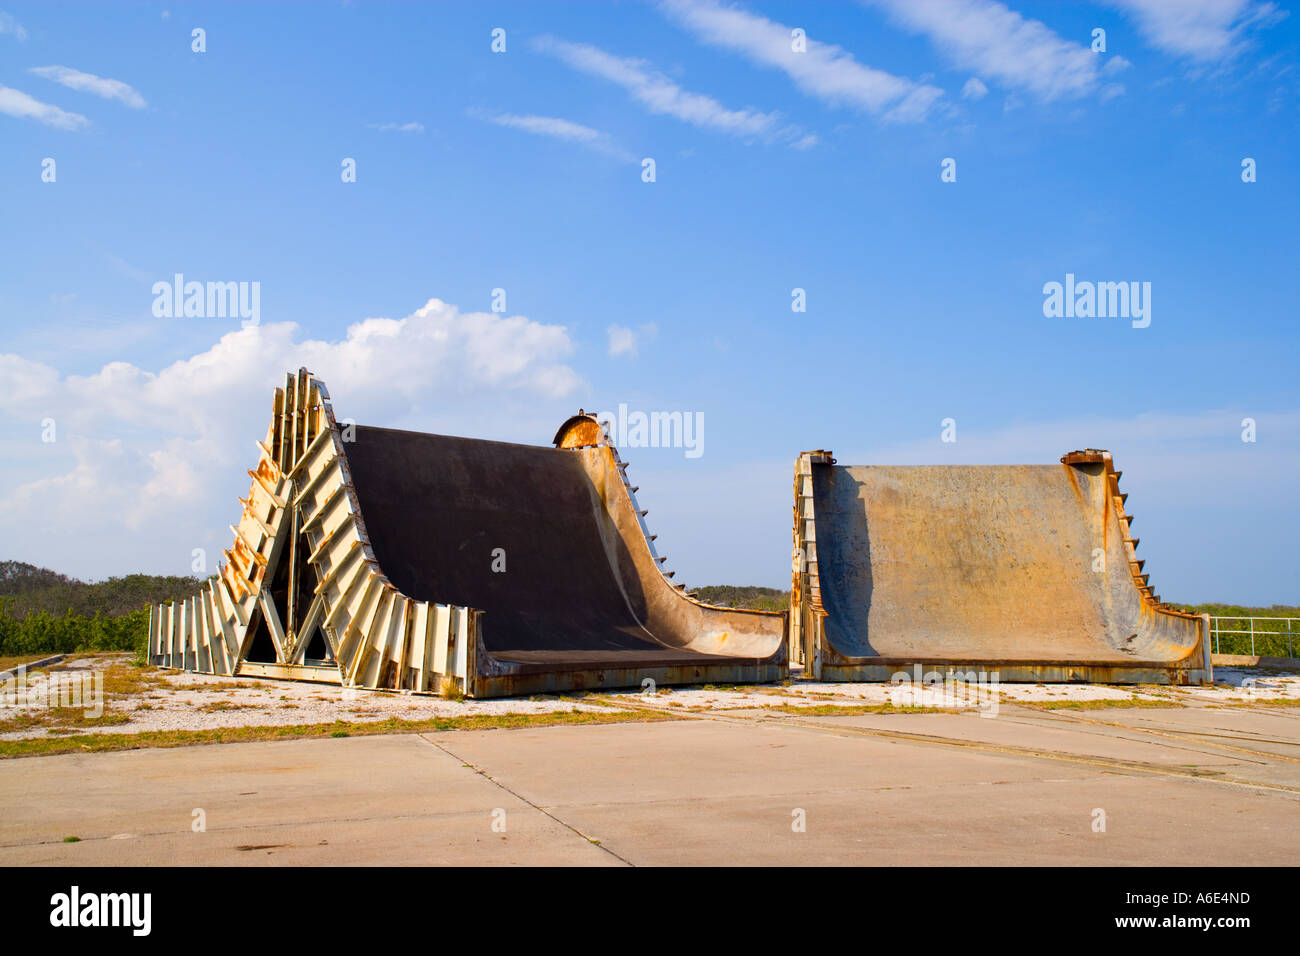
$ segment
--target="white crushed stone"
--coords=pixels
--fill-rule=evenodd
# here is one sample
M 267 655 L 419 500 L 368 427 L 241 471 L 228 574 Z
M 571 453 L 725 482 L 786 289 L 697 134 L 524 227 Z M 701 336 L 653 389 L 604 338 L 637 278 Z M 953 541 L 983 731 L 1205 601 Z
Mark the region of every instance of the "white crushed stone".
M 343 688 L 335 685 L 249 677 L 226 677 L 155 670 L 163 684 L 129 699 L 110 699 L 105 712 L 128 714 L 130 722 L 69 729 L 67 733 L 115 733 L 377 721 L 393 718 L 412 720 L 479 715 L 536 714 L 567 711 L 608 712 L 610 707 L 555 695 L 526 698 L 455 701 L 433 696 Z M 734 690 L 702 687 L 663 688 L 655 694 L 638 691 L 598 692 L 599 697 L 626 708 L 650 707 L 687 712 L 749 710 L 786 706 L 867 705 L 923 706 L 950 709 L 973 709 L 988 706 L 987 688 L 977 697 L 972 685 L 925 686 L 881 683 L 830 683 L 796 680 L 787 685 L 751 685 Z M 994 688 L 1003 703 L 1120 700 L 1184 702 L 1191 705 L 1231 704 L 1278 698 L 1300 699 L 1300 675 L 1247 668 L 1218 667 L 1213 687 L 1067 684 L 999 684 Z M 64 663 L 67 671 L 96 671 L 130 658 L 122 655 L 91 655 Z M 4 740 L 49 736 L 47 727 L 0 733 Z M 28 674 L 28 688 L 39 689 L 48 678 L 45 670 Z M 12 710 L 0 706 L 0 718 Z
M 927 687 L 914 684 L 862 683 L 831 683 L 796 680 L 788 686 L 760 685 L 735 691 L 706 690 L 689 686 L 653 695 L 642 692 L 612 693 L 605 695 L 612 700 L 625 700 L 631 704 L 717 709 L 761 708 L 775 706 L 815 707 L 821 705 L 868 705 L 921 706 L 958 709 L 977 708 L 988 703 L 988 687 L 962 684 Z M 999 683 L 993 687 L 1004 703 L 1125 700 L 1150 701 L 1186 701 L 1190 703 L 1235 703 L 1274 698 L 1300 699 L 1300 675 L 1265 673 L 1256 669 L 1216 667 L 1214 686 L 1116 685 L 1065 683 Z
M 248 677 L 222 677 L 174 671 L 153 671 L 167 685 L 149 689 L 131 698 L 108 699 L 104 713 L 125 713 L 130 722 L 69 729 L 70 734 L 213 729 L 217 728 L 314 724 L 338 721 L 361 723 L 396 718 L 411 720 L 482 715 L 531 714 L 571 711 L 609 712 L 610 708 L 555 696 L 538 699 L 518 698 L 456 701 L 435 696 L 341 688 L 337 685 Z M 130 657 L 99 655 L 80 659 L 68 666 L 72 670 L 100 670 Z M 0 739 L 9 740 L 51 736 L 45 726 L 0 734 Z M 43 671 L 28 674 L 29 693 L 48 679 Z M 0 719 L 12 712 L 10 707 L 0 707 Z M 214 705 L 230 709 L 203 709 Z

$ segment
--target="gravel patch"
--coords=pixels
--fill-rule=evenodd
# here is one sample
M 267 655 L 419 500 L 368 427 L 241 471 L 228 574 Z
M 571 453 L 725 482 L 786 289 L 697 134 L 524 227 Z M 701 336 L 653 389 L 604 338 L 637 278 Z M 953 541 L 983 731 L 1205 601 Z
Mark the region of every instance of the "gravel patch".
M 754 709 L 776 706 L 813 707 L 824 705 L 859 706 L 892 704 L 897 707 L 921 706 L 951 709 L 975 709 L 987 704 L 988 687 L 981 687 L 977 695 L 974 685 L 939 685 L 929 687 L 912 684 L 864 683 L 831 683 L 797 680 L 788 686 L 758 685 L 733 691 L 683 687 L 652 695 L 638 692 L 609 693 L 602 696 L 634 705 L 689 709 Z M 1260 671 L 1253 668 L 1215 668 L 1215 685 L 1207 687 L 1188 687 L 1157 685 L 1110 685 L 1067 683 L 998 683 L 994 688 L 1003 703 L 1098 702 L 1102 701 L 1183 702 L 1190 704 L 1239 703 L 1262 698 L 1300 698 L 1300 675 Z
M 611 708 L 559 696 L 457 701 L 434 696 L 345 688 L 335 685 L 245 677 L 222 677 L 148 668 L 149 685 L 140 693 L 117 697 L 108 693 L 103 712 L 129 716 L 127 723 L 69 728 L 69 733 L 130 733 L 148 731 L 199 730 L 229 727 L 274 726 L 328 723 L 338 721 L 361 723 L 396 718 L 410 720 L 483 715 L 534 714 L 579 710 L 605 713 Z M 129 656 L 95 656 L 68 663 L 66 671 L 95 672 L 129 660 Z M 0 733 L 0 739 L 10 740 L 49 736 L 48 726 Z M 28 693 L 41 695 L 48 677 L 43 673 L 28 676 Z M 24 709 L 0 706 L 0 720 Z
M 124 733 L 345 722 L 366 723 L 394 718 L 412 720 L 483 715 L 540 714 L 566 711 L 609 712 L 608 704 L 686 712 L 758 710 L 791 707 L 886 705 L 951 709 L 984 709 L 991 703 L 986 686 L 977 697 L 974 686 L 865 683 L 829 683 L 795 680 L 786 685 L 664 688 L 652 694 L 639 691 L 597 692 L 591 700 L 555 695 L 475 701 L 251 677 L 219 677 L 151 668 L 128 672 L 144 679 L 143 689 L 129 694 L 107 694 L 104 712 L 111 720 L 126 716 L 126 722 L 55 728 L 54 733 Z M 1248 668 L 1219 667 L 1212 687 L 1124 686 L 1077 684 L 999 684 L 994 689 L 1001 704 L 1105 701 L 1170 702 L 1196 706 L 1232 705 L 1272 699 L 1300 699 L 1300 675 Z M 121 672 L 130 655 L 84 655 L 51 669 L 28 674 L 28 694 L 43 700 L 47 681 L 106 674 L 114 664 Z M 49 736 L 50 724 L 0 732 L 0 739 L 11 740 Z M 32 708 L 0 706 L 0 722 L 4 719 Z

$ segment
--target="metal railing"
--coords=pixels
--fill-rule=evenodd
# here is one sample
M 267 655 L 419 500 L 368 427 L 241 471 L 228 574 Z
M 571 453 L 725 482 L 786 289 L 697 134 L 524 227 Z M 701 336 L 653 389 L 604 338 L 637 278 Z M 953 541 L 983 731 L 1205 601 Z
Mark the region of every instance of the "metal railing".
M 1249 655 L 1256 656 L 1283 656 L 1282 647 L 1285 640 L 1285 656 L 1293 658 L 1296 638 L 1300 636 L 1300 618 L 1280 617 L 1253 617 L 1211 616 L 1211 631 L 1214 653 L 1222 653 L 1220 636 L 1227 636 L 1227 642 L 1232 648 L 1240 644 L 1243 649 L 1249 639 Z M 1243 650 L 1230 650 L 1226 653 L 1247 653 Z

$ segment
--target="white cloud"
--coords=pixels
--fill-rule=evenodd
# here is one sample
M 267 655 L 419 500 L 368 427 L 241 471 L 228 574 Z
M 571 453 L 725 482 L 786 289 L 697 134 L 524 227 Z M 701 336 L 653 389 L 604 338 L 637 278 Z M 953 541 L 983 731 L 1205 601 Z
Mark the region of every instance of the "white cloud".
M 13 35 L 18 41 L 25 41 L 28 35 L 25 29 L 8 13 L 0 11 L 0 35 Z
M 619 57 L 588 44 L 574 43 L 545 35 L 534 41 L 535 48 L 556 57 L 572 68 L 609 81 L 622 87 L 651 113 L 670 116 L 695 126 L 743 137 L 770 139 L 775 138 L 798 139 L 804 136 L 803 130 L 781 125 L 779 114 L 748 109 L 730 109 L 711 96 L 688 91 L 641 59 Z
M 481 116 L 488 121 L 501 126 L 520 130 L 536 135 L 577 143 L 630 162 L 633 158 L 630 154 L 614 145 L 611 139 L 607 134 L 592 128 L 563 118 L 534 115 L 502 114 Z M 471 115 L 481 115 L 472 111 Z
M 1273 3 L 1243 0 L 1110 0 L 1111 4 L 1126 11 L 1133 19 L 1144 38 L 1154 47 L 1168 53 L 1204 63 L 1228 59 L 1240 52 L 1244 45 L 1243 35 L 1251 28 L 1272 26 L 1288 14 Z
M 1125 93 L 1125 88 L 1123 84 L 1115 83 L 1111 83 L 1103 87 L 1099 95 L 1099 102 L 1105 103 Z
M 56 106 L 42 102 L 21 91 L 0 85 L 0 113 L 22 119 L 31 119 L 48 126 L 66 130 L 79 130 L 89 126 L 89 120 L 84 116 L 63 110 Z
M 608 354 L 614 357 L 622 355 L 636 356 L 637 349 L 636 333 L 631 329 L 617 325 L 610 325 L 607 330 L 609 341 Z
M 608 354 L 612 357 L 623 355 L 634 357 L 638 354 L 639 341 L 644 340 L 649 341 L 654 339 L 658 333 L 658 326 L 654 322 L 640 325 L 636 330 L 616 324 L 611 325 L 606 329 L 609 339 Z
M 101 77 L 59 65 L 29 68 L 29 73 L 51 80 L 73 90 L 92 94 L 107 99 L 120 101 L 133 109 L 143 109 L 148 105 L 142 95 L 131 86 L 119 80 Z
M 1007 87 L 1027 91 L 1044 100 L 1085 95 L 1097 86 L 1101 58 L 1087 46 L 1065 40 L 1040 21 L 1028 19 L 995 0 L 867 0 L 887 10 L 894 22 L 906 29 L 927 36 L 957 67 L 976 72 Z
M 228 332 L 208 349 L 153 372 L 125 362 L 113 362 L 88 375 L 64 374 L 47 364 L 0 352 L 0 436 L 8 450 L 0 469 L 0 539 L 11 556 L 85 575 L 141 569 L 186 571 L 192 547 L 208 547 L 210 571 L 221 547 L 228 547 L 233 497 L 248 481 L 240 477 L 256 455 L 251 442 L 264 436 L 272 391 L 286 371 L 305 365 L 330 386 L 339 418 L 437 431 L 441 415 L 477 434 L 481 430 L 483 397 L 490 394 L 496 430 L 508 429 L 540 404 L 560 402 L 585 384 L 566 361 L 575 346 L 567 329 L 517 316 L 463 312 L 435 298 L 404 319 L 372 318 L 356 323 L 337 341 L 299 338 L 293 323 L 265 324 Z M 57 441 L 41 442 L 41 421 L 54 418 Z M 549 436 L 549 415 L 540 427 L 524 430 Z
M 978 101 L 988 94 L 988 87 L 976 77 L 971 77 L 964 85 L 961 92 L 964 99 L 969 99 Z
M 704 42 L 737 51 L 755 63 L 784 71 L 801 91 L 833 105 L 846 105 L 897 121 L 920 121 L 944 92 L 935 86 L 915 82 L 859 63 L 848 50 L 807 37 L 804 53 L 792 50 L 792 28 L 737 7 L 727 6 L 708 0 L 693 3 L 686 0 L 664 0 L 661 8 Z
M 372 124 L 372 128 L 382 131 L 413 132 L 424 132 L 425 128 L 422 123 L 415 121 L 404 123 L 400 123 Z

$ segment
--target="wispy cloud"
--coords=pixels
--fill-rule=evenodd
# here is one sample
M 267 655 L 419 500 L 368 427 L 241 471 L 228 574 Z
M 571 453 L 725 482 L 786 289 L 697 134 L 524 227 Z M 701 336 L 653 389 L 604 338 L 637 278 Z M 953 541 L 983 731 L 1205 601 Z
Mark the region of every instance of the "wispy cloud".
M 493 114 L 471 111 L 471 115 L 503 127 L 521 130 L 531 134 L 576 143 L 626 161 L 630 161 L 635 157 L 615 145 L 609 135 L 598 130 L 563 118 L 537 115 L 519 115 L 507 113 Z
M 411 132 L 424 132 L 425 128 L 422 123 L 415 121 L 404 123 L 370 124 L 370 127 L 382 131 Z
M 1099 101 L 1105 103 L 1120 96 L 1124 95 L 1126 91 L 1123 84 L 1115 83 L 1111 83 L 1103 87 L 1099 95 Z
M 657 337 L 658 329 L 657 323 L 646 323 L 635 329 L 615 324 L 608 326 L 607 331 L 609 341 L 608 348 L 608 353 L 611 357 L 626 356 L 633 357 L 637 356 L 639 344 L 642 339 L 649 341 Z
M 1085 95 L 1096 89 L 1104 59 L 1086 46 L 1066 40 L 1038 20 L 1028 19 L 995 0 L 864 0 L 887 11 L 894 22 L 905 29 L 925 36 L 956 66 L 1013 89 L 1026 91 L 1044 100 Z
M 791 27 L 737 7 L 722 5 L 713 1 L 664 0 L 660 8 L 704 42 L 737 51 L 758 64 L 783 70 L 802 91 L 832 105 L 848 105 L 891 120 L 916 121 L 923 119 L 944 91 L 934 86 L 920 83 L 859 63 L 851 53 L 836 45 L 806 38 L 804 52 L 794 52 Z
M 8 13 L 0 11 L 0 35 L 11 35 L 20 41 L 25 41 L 28 35 L 26 30 Z
M 601 140 L 606 135 L 597 130 L 562 118 L 533 115 L 523 116 L 505 113 L 490 117 L 490 121 L 503 126 L 520 129 L 536 134 L 591 144 Z
M 651 113 L 670 116 L 698 127 L 750 138 L 799 140 L 805 132 L 793 126 L 782 126 L 778 113 L 728 108 L 711 96 L 688 91 L 641 59 L 616 56 L 591 45 L 566 41 L 545 35 L 534 41 L 536 50 L 555 56 L 570 67 L 619 85 Z
M 82 115 L 65 111 L 56 106 L 40 101 L 21 91 L 0 85 L 0 113 L 22 119 L 31 119 L 48 126 L 66 130 L 78 130 L 89 126 L 89 120 Z
M 971 77 L 964 85 L 962 89 L 962 98 L 969 99 L 978 101 L 988 94 L 988 89 L 986 85 L 976 77 Z
M 157 277 L 156 273 L 140 269 L 136 267 L 121 257 L 112 253 L 104 252 L 103 254 L 106 260 L 114 270 L 125 276 L 142 283 L 152 283 Z
M 1289 15 L 1272 3 L 1249 0 L 1108 0 L 1113 5 L 1128 13 L 1147 42 L 1165 52 L 1203 63 L 1225 60 L 1241 52 L 1245 45 L 1244 35 L 1249 29 L 1271 26 Z
M 119 80 L 101 77 L 60 65 L 52 65 L 30 68 L 29 73 L 51 80 L 76 91 L 89 93 L 106 99 L 117 100 L 134 109 L 143 109 L 148 105 L 142 95 L 131 86 Z

